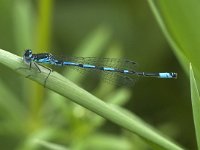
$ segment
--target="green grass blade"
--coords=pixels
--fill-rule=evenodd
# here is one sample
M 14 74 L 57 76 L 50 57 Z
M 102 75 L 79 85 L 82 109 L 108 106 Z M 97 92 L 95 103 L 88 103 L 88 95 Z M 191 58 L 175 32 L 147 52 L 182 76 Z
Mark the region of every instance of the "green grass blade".
M 71 148 L 76 150 L 83 149 L 102 150 L 132 150 L 132 144 L 133 144 L 130 139 L 130 141 L 127 141 L 127 139 L 119 136 L 116 136 L 108 134 L 102 134 L 96 133 L 98 134 L 92 135 L 89 137 L 85 138 L 84 142 L 76 143 L 73 144 Z M 113 144 L 114 143 L 116 144 Z
M 172 47 L 177 57 L 188 75 L 190 74 L 191 92 L 193 111 L 195 127 L 196 131 L 197 141 L 199 149 L 200 149 L 199 134 L 200 132 L 199 127 L 200 123 L 199 114 L 199 99 L 199 93 L 198 89 L 200 88 L 200 82 L 195 82 L 200 80 L 200 61 L 199 57 L 200 53 L 199 49 L 200 45 L 199 41 L 200 37 L 200 29 L 199 31 L 200 21 L 199 19 L 200 15 L 200 2 L 196 0 L 180 0 L 172 1 L 148 0 L 148 1 L 153 12 L 165 36 Z M 191 62 L 192 66 L 188 67 L 189 62 Z
M 199 79 L 200 77 L 200 62 L 199 57 L 200 53 L 199 49 L 200 45 L 199 41 L 200 37 L 200 32 L 199 28 L 200 24 L 199 16 L 200 12 L 200 2 L 196 0 L 180 0 L 172 1 L 148 0 L 148 1 L 153 12 L 165 36 L 172 47 L 175 54 L 179 60 L 188 75 L 189 75 L 189 69 L 188 65 L 190 61 L 193 65 L 193 68 L 197 74 L 195 74 Z M 197 82 L 198 87 L 200 86 Z
M 61 95 L 82 106 L 111 121 L 116 124 L 130 131 L 131 132 L 136 134 L 149 142 L 153 145 L 160 149 L 165 149 L 182 150 L 182 148 L 170 140 L 154 130 L 144 122 L 138 119 L 134 119 L 125 113 L 116 109 L 110 105 L 107 104 L 101 100 L 79 87 L 56 72 L 52 72 L 48 79 L 46 86 L 49 89 Z M 29 78 L 37 82 L 42 85 L 44 84 L 44 81 L 49 72 L 49 70 L 42 67 L 40 68 L 42 72 L 40 74 L 36 68 L 28 69 L 23 69 L 29 67 L 23 63 L 21 58 L 4 50 L 0 50 L 0 62 L 6 66 L 25 76 L 29 76 Z
M 198 149 L 200 149 L 200 97 L 199 92 L 198 90 L 196 81 L 194 75 L 191 63 L 190 65 L 190 79 L 191 93 L 192 103 L 193 111 L 194 123 L 196 132 L 196 136 L 197 140 Z
M 188 67 L 189 61 L 187 57 L 182 50 L 183 50 L 182 46 L 180 45 L 183 43 L 179 43 L 176 39 L 175 34 L 179 34 L 174 31 L 174 32 L 170 30 L 171 28 L 170 19 L 164 16 L 167 12 L 164 14 L 160 11 L 162 11 L 162 7 L 160 5 L 163 3 L 161 2 L 159 3 L 161 3 L 158 7 L 157 1 L 149 0 L 148 1 L 150 6 L 157 20 L 159 25 L 168 41 L 172 47 L 174 52 L 176 56 L 179 60 L 179 61 L 187 73 L 188 71 Z M 164 3 L 166 2 L 167 4 L 166 0 Z M 173 3 L 173 1 L 170 2 Z
M 0 98 L 0 106 L 4 108 L 7 113 L 6 118 L 9 119 L 11 119 L 8 117 L 11 117 L 16 121 L 20 123 L 22 118 L 24 119 L 25 116 L 24 116 L 27 112 L 26 113 L 26 109 L 19 99 L 12 93 L 11 92 L 7 86 L 8 85 L 4 85 L 4 84 L 0 79 L 0 94 L 2 98 Z M 17 109 L 15 110 L 17 111 L 13 111 L 13 108 Z M 0 126 L 1 128 L 1 124 Z
M 41 145 L 41 147 L 47 148 L 49 150 L 69 150 L 69 149 L 64 147 L 64 146 L 56 144 L 42 140 L 37 140 L 35 143 L 39 145 Z
M 50 44 L 51 44 L 50 40 L 51 36 L 52 15 L 53 11 L 53 0 L 44 0 L 42 1 L 38 1 L 38 5 L 39 9 L 38 13 L 37 28 L 37 36 L 36 40 L 37 49 L 48 49 Z
M 17 48 L 16 49 L 17 52 L 22 53 L 21 49 L 25 47 L 27 47 L 28 48 L 33 46 L 34 45 L 33 40 L 33 28 L 35 24 L 34 23 L 33 9 L 30 1 L 26 1 L 20 0 L 14 2 L 13 15 L 13 24 L 14 30 L 13 28 L 14 34 L 14 36 L 16 43 L 15 43 Z

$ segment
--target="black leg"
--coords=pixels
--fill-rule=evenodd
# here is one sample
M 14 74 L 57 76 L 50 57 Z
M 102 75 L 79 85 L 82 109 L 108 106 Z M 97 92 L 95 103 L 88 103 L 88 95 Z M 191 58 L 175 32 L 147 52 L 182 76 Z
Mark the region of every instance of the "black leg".
M 52 69 L 48 68 L 49 72 L 47 77 L 45 78 L 44 85 L 45 88 L 46 84 L 47 80 L 50 75 L 52 71 Z
M 16 70 L 16 71 L 21 69 L 25 69 L 28 70 L 26 69 L 31 70 L 32 63 L 30 61 L 28 69 L 27 67 L 20 67 L 14 70 Z M 29 74 L 28 76 L 30 76 Z
M 30 70 L 31 70 L 32 62 L 30 62 L 29 69 Z
M 44 87 L 46 87 L 46 83 L 48 78 L 50 75 L 52 71 L 52 69 L 47 67 L 40 64 L 40 66 L 41 66 L 49 70 L 49 72 L 46 78 L 45 79 L 44 83 Z M 40 68 L 39 68 L 38 64 L 34 63 L 36 67 L 37 67 L 40 72 L 41 72 Z
M 41 73 L 41 69 L 39 67 L 37 63 L 33 62 L 33 63 L 40 73 Z M 31 62 L 30 64 L 30 69 L 31 67 Z
M 40 74 L 42 72 L 40 68 L 38 67 L 41 66 L 49 70 L 49 72 L 47 76 L 44 81 L 44 88 L 46 85 L 47 80 L 50 75 L 52 71 L 53 70 L 47 67 L 42 65 L 38 65 L 37 63 L 33 62 L 30 62 L 29 66 L 30 67 L 26 68 L 21 67 L 16 69 L 16 70 L 21 69 L 27 69 L 31 70 L 32 67 L 32 63 L 33 63 L 39 72 Z M 27 75 L 26 78 L 32 77 L 31 76 L 31 75 Z

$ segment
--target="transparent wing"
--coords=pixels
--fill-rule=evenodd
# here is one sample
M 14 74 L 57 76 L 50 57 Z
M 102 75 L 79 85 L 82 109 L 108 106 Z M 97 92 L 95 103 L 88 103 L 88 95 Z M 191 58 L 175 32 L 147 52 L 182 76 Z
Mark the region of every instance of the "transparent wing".
M 54 59 L 67 62 L 70 62 L 82 64 L 87 64 L 96 66 L 101 67 L 108 67 L 117 69 L 124 70 L 134 71 L 137 65 L 136 64 L 134 61 L 127 60 L 123 59 L 111 58 L 105 58 L 87 57 L 64 57 L 66 58 L 60 57 L 55 57 Z M 84 68 L 76 66 L 66 66 L 67 68 L 74 69 L 80 72 L 82 73 L 80 74 L 87 74 L 87 76 L 93 76 L 96 78 L 101 78 L 105 81 L 116 85 L 121 85 L 130 86 L 134 85 L 134 84 L 138 77 L 133 75 L 117 72 L 107 71 L 91 68 Z
M 97 66 L 102 67 L 110 67 L 120 69 L 134 70 L 136 66 L 136 62 L 130 60 L 114 58 L 104 58 L 88 57 L 63 57 L 65 58 L 61 57 L 54 57 L 54 59 L 64 61 L 77 63 L 84 64 L 88 64 Z

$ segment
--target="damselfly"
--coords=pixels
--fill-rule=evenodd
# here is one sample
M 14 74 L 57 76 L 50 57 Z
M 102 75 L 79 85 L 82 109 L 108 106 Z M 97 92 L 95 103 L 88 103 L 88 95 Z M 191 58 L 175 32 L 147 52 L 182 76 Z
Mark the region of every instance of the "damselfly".
M 113 58 L 105 58 L 85 57 L 68 57 L 60 58 L 55 56 L 50 53 L 43 53 L 33 54 L 31 49 L 27 49 L 24 54 L 23 57 L 24 62 L 30 65 L 30 69 L 33 62 L 37 66 L 37 64 L 35 63 L 48 64 L 59 66 L 69 66 L 79 70 L 96 72 L 94 73 L 99 74 L 103 74 L 103 78 L 109 81 L 115 80 L 119 81 L 119 84 L 129 84 L 129 85 L 133 83 L 137 77 L 152 77 L 159 78 L 176 79 L 177 77 L 177 73 L 171 72 L 139 72 L 134 70 L 135 68 L 136 63 L 133 61 L 121 59 Z M 51 68 L 49 74 L 45 80 L 45 84 L 51 72 Z M 38 68 L 40 72 L 40 70 L 38 66 L 37 68 Z

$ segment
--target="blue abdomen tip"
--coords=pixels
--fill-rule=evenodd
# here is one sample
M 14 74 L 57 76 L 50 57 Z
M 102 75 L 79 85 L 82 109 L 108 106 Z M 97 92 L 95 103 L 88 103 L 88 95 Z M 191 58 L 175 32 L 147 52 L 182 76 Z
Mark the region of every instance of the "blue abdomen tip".
M 160 78 L 177 78 L 177 73 L 159 73 Z

